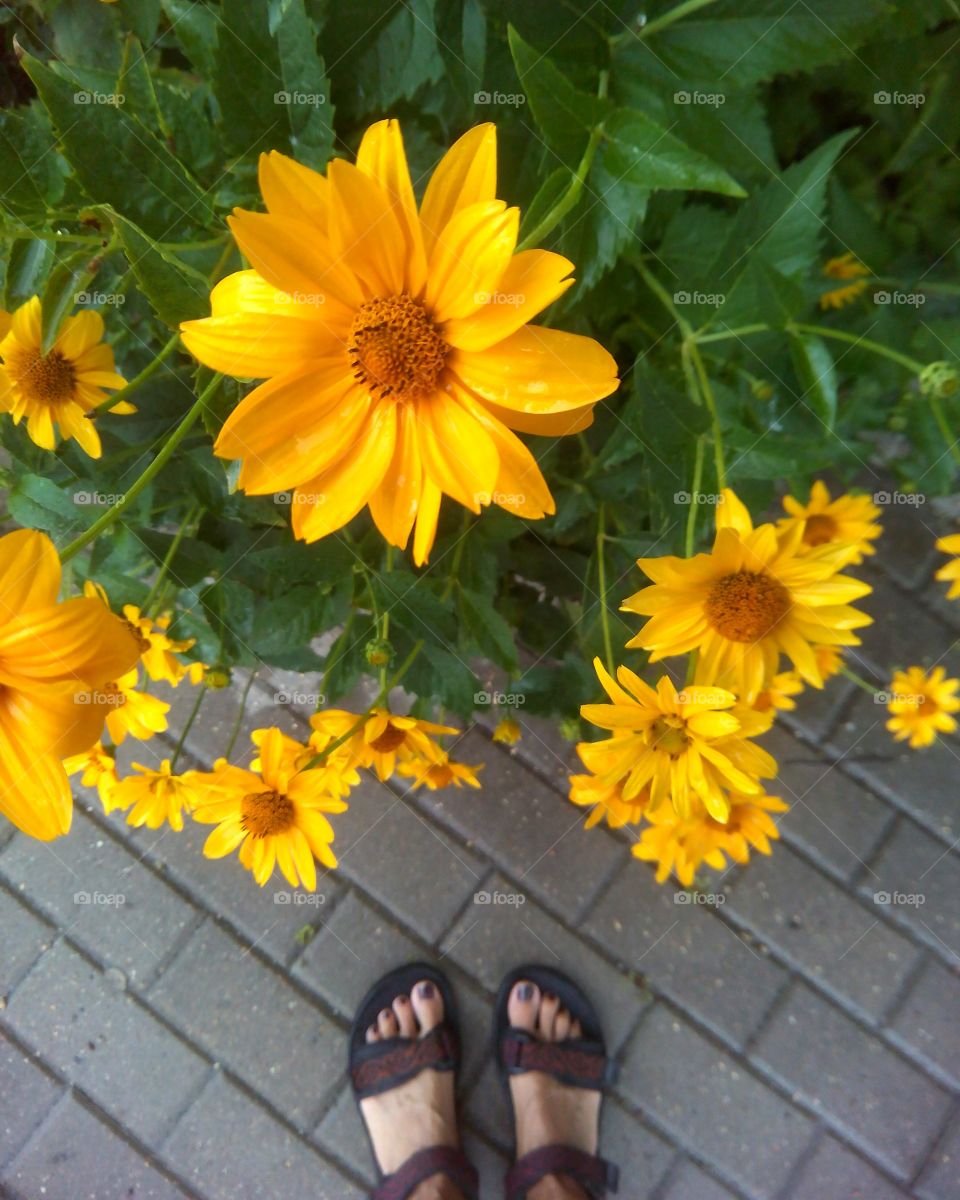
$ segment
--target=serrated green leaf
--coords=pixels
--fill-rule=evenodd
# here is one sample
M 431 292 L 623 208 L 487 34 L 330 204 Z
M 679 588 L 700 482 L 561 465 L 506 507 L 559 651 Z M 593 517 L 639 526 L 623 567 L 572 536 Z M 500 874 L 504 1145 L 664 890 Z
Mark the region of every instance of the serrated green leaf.
M 204 79 L 211 79 L 214 73 L 217 38 L 218 15 L 215 9 L 195 0 L 162 0 L 162 8 L 170 24 L 172 33 L 179 43 L 185 55 Z
M 49 352 L 65 317 L 80 302 L 87 285 L 95 276 L 99 268 L 99 260 L 90 252 L 90 248 L 85 247 L 59 260 L 48 277 L 43 293 L 41 303 L 42 353 Z
M 95 211 L 112 224 L 137 282 L 161 321 L 175 330 L 182 321 L 207 315 L 209 310 L 209 284 L 205 277 L 169 251 L 163 249 L 134 223 L 108 206 L 101 206 Z
M 517 657 L 513 634 L 510 627 L 484 595 L 460 586 L 457 590 L 458 610 L 466 628 L 482 654 L 511 672 L 517 670 Z
M 634 186 L 650 191 L 659 189 L 704 190 L 735 197 L 744 197 L 746 193 L 724 168 L 705 155 L 692 149 L 647 115 L 637 110 L 617 109 L 603 120 L 603 135 L 607 150 L 604 156 L 605 171 L 613 178 L 628 181 Z
M 53 534 L 65 536 L 78 525 L 78 509 L 74 499 L 48 478 L 28 473 L 18 478 L 9 493 L 8 506 L 10 514 L 22 527 L 36 529 Z
M 832 431 L 835 424 L 837 405 L 837 380 L 833 357 L 825 341 L 818 336 L 793 332 L 790 337 L 791 356 L 800 386 L 800 402 L 814 413 L 827 430 Z

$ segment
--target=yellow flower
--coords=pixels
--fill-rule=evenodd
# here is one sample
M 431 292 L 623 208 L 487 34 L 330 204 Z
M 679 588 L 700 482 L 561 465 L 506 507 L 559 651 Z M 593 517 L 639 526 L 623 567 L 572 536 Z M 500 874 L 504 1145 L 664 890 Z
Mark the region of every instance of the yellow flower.
M 500 720 L 494 730 L 492 737 L 492 741 L 511 746 L 518 744 L 522 736 L 521 728 L 517 721 L 512 718 L 506 717 Z
M 843 647 L 827 645 L 814 645 L 813 650 L 819 672 L 824 681 L 838 674 L 843 666 L 844 654 Z
M 770 839 L 779 839 L 778 829 L 769 814 L 786 812 L 789 807 L 780 799 L 762 794 L 748 797 L 732 796 L 729 816 L 726 823 L 721 823 L 702 811 L 685 818 L 666 807 L 648 813 L 649 822 L 631 851 L 636 858 L 658 863 L 656 878 L 662 884 L 673 871 L 682 886 L 691 887 L 701 863 L 722 871 L 726 865 L 728 856 L 738 862 L 748 862 L 751 845 L 765 855 L 770 853 Z
M 820 296 L 820 309 L 839 309 L 853 302 L 867 290 L 867 284 L 862 277 L 871 275 L 871 271 L 856 259 L 852 252 L 847 252 L 841 256 L 832 258 L 823 266 L 823 275 L 830 279 L 855 281 L 845 286 L 833 289 Z
M 106 398 L 104 388 L 115 389 L 123 387 L 127 381 L 116 372 L 112 348 L 102 341 L 104 329 L 99 313 L 87 309 L 65 319 L 49 352 L 42 354 L 40 297 L 35 296 L 13 312 L 8 330 L 0 343 L 0 411 L 10 412 L 15 424 L 27 417 L 27 433 L 35 444 L 46 450 L 56 449 L 56 425 L 63 437 L 75 439 L 87 454 L 96 459 L 101 455 L 100 439 L 94 423 L 86 415 Z M 110 412 L 131 413 L 136 408 L 122 400 Z
M 570 286 L 571 262 L 542 249 L 515 253 L 519 213 L 496 198 L 496 129 L 491 123 L 469 130 L 440 161 L 417 208 L 397 120 L 372 124 L 362 138 L 356 165 L 334 158 L 323 176 L 276 152 L 260 157 L 260 184 L 268 213 L 235 211 L 229 227 L 253 269 L 236 273 L 219 283 L 211 295 L 212 317 L 182 324 L 184 343 L 200 361 L 229 375 L 267 380 L 249 394 L 227 420 L 214 445 L 219 457 L 242 460 L 239 484 L 249 495 L 293 491 L 292 525 L 296 537 L 314 542 L 347 524 L 366 505 L 387 542 L 405 548 L 415 524 L 414 559 L 421 565 L 431 552 L 442 494 L 477 512 L 491 501 L 524 518 L 539 518 L 556 510 L 534 456 L 512 430 L 555 437 L 587 427 L 595 403 L 617 389 L 616 363 L 593 339 L 527 323 Z
M 140 671 L 136 667 L 115 682 L 111 682 L 92 697 L 95 702 L 104 704 L 107 710 L 106 727 L 115 745 L 121 745 L 128 734 L 144 742 L 168 728 L 166 716 L 171 706 L 157 697 L 138 690 Z
M 649 804 L 649 788 L 645 789 L 631 802 L 624 801 L 622 795 L 623 780 L 612 783 L 605 783 L 594 774 L 571 775 L 569 798 L 575 805 L 592 808 L 583 826 L 589 830 L 605 818 L 610 828 L 620 828 L 628 824 L 635 824 L 640 821 Z
M 593 662 L 601 683 L 612 703 L 582 705 L 581 716 L 599 727 L 613 731 L 615 736 L 604 741 L 578 744 L 577 751 L 586 767 L 605 784 L 622 783 L 621 800 L 631 803 L 649 786 L 651 808 L 656 810 L 664 799 L 669 800 L 679 815 L 688 816 L 699 802 L 718 820 L 726 819 L 728 809 L 727 792 L 730 788 L 749 795 L 761 791 L 757 776 L 773 776 L 777 770 L 774 758 L 743 736 L 740 720 L 728 711 L 736 702 L 736 696 L 721 688 L 696 685 L 678 693 L 668 676 L 662 676 L 655 691 L 628 668 L 619 666 L 615 682 L 598 658 Z
M 451 786 L 460 788 L 465 785 L 478 789 L 482 787 L 476 775 L 482 769 L 482 765 L 472 766 L 452 761 L 445 752 L 441 752 L 441 757 L 435 761 L 428 761 L 413 759 L 399 763 L 397 769 L 399 775 L 413 779 L 413 788 L 425 785 L 432 791 Z
M 960 596 L 960 557 L 955 557 L 936 572 L 936 579 L 942 581 L 948 581 L 950 586 L 946 597 L 951 600 Z M 960 556 L 960 534 L 953 534 L 936 540 L 936 548 L 946 554 Z
M 369 718 L 345 743 L 356 766 L 374 769 L 381 782 L 387 779 L 396 771 L 398 761 L 418 760 L 426 764 L 442 762 L 445 752 L 434 739 L 434 735 L 457 734 L 458 730 L 411 717 L 394 714 L 383 708 L 375 708 Z M 360 720 L 359 716 L 342 710 L 331 709 L 314 714 L 309 721 L 316 734 L 329 740 L 343 736 Z M 311 743 L 319 753 L 325 747 L 312 737 Z
M 91 703 L 91 694 L 131 668 L 137 660 L 137 646 L 127 629 L 97 601 L 78 597 L 58 603 L 62 569 L 54 545 L 45 534 L 21 529 L 0 538 L 0 812 L 26 834 L 46 841 L 69 830 L 72 808 L 69 781 L 61 760 L 87 750 L 100 737 L 106 713 L 103 704 Z
M 203 663 L 183 663 L 176 656 L 184 653 L 193 647 L 195 639 L 175 640 L 169 637 L 166 632 L 171 623 L 171 617 L 165 614 L 153 619 L 142 614 L 138 606 L 128 604 L 123 607 L 123 616 L 141 640 L 142 651 L 141 658 L 150 678 L 155 681 L 165 681 L 175 687 L 187 675 L 192 683 L 197 683 L 203 678 Z
M 115 758 L 112 753 L 107 752 L 99 740 L 93 747 L 83 753 L 71 756 L 65 759 L 63 764 L 69 776 L 82 771 L 81 783 L 85 787 L 96 787 L 100 800 L 105 812 L 110 812 L 112 807 L 111 800 L 113 790 L 118 781 Z
M 805 685 L 797 673 L 793 671 L 777 673 L 768 685 L 757 694 L 753 707 L 760 712 L 779 711 L 792 711 L 797 707 L 792 697 L 801 693 Z
M 808 502 L 804 505 L 792 496 L 783 497 L 784 510 L 790 515 L 777 521 L 780 531 L 787 531 L 799 524 L 803 527 L 802 547 L 815 547 L 828 544 L 836 547 L 840 544 L 849 544 L 849 550 L 843 555 L 843 565 L 853 565 L 862 562 L 864 556 L 875 554 L 875 549 L 870 543 L 881 536 L 882 528 L 877 521 L 881 511 L 868 496 L 842 495 L 833 500 L 826 486 L 819 480 L 812 485 Z
M 192 817 L 199 822 L 216 825 L 204 844 L 204 854 L 210 858 L 224 857 L 239 847 L 239 861 L 251 872 L 259 885 L 264 887 L 277 864 L 286 879 L 294 888 L 300 884 L 310 890 L 316 890 L 315 857 L 325 868 L 336 868 L 337 862 L 331 847 L 335 834 L 325 813 L 343 813 L 348 807 L 345 801 L 328 794 L 321 771 L 297 769 L 297 756 L 278 728 L 257 731 L 259 771 L 254 772 L 218 760 L 212 773 L 197 775 L 193 781 L 200 795 Z
M 137 827 L 145 825 L 151 829 L 157 829 L 166 824 L 179 833 L 183 828 L 183 812 L 192 810 L 197 799 L 195 783 L 198 773 L 191 771 L 179 776 L 173 776 L 170 759 L 164 759 L 158 770 L 132 762 L 132 768 L 141 774 L 127 776 L 119 781 L 110 791 L 108 811 L 130 809 L 126 823 Z
M 773 524 L 764 524 L 755 529 L 745 508 L 728 488 L 717 510 L 717 532 L 712 551 L 684 559 L 672 556 L 639 560 L 638 565 L 654 583 L 624 601 L 622 609 L 652 617 L 627 645 L 651 650 L 651 662 L 698 649 L 697 681 L 727 687 L 750 703 L 776 673 L 783 653 L 805 681 L 817 688 L 824 682 L 811 644 L 859 645 L 854 629 L 871 623 L 871 619 L 848 603 L 871 592 L 870 585 L 837 573 L 839 550 L 829 545 L 801 549 L 803 527 L 798 524 L 778 536 Z
M 937 667 L 928 674 L 919 666 L 912 666 L 906 671 L 896 672 L 890 685 L 890 698 L 887 705 L 891 717 L 886 726 L 897 741 L 909 740 L 910 747 L 914 749 L 931 746 L 939 733 L 951 733 L 957 728 L 957 722 L 951 714 L 960 711 L 960 698 L 956 696 L 960 680 L 947 678 L 944 667 Z

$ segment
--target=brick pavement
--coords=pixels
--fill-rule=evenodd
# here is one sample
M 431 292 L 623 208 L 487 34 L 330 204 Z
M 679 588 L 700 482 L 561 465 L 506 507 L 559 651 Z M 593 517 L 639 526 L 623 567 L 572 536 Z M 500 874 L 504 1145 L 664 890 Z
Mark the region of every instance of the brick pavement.
M 459 994 L 469 1042 L 464 1074 L 467 1144 L 484 1173 L 484 1196 L 496 1196 L 509 1147 L 503 1104 L 485 1055 L 490 996 L 503 969 L 524 957 L 560 963 L 590 983 L 622 1062 L 621 1079 L 605 1113 L 605 1149 L 622 1163 L 625 1196 L 633 1200 L 952 1200 L 960 1195 L 960 863 L 957 852 L 956 744 L 919 756 L 898 750 L 883 731 L 884 711 L 845 683 L 805 700 L 769 741 L 783 764 L 779 786 L 792 806 L 773 856 L 724 875 L 720 907 L 682 904 L 628 853 L 628 839 L 605 830 L 583 831 L 583 815 L 561 797 L 570 751 L 547 722 L 525 719 L 525 740 L 512 752 L 490 742 L 488 721 L 466 733 L 459 755 L 486 764 L 483 791 L 415 795 L 367 780 L 337 825 L 341 870 L 322 879 L 316 904 L 276 904 L 273 884 L 260 892 L 236 863 L 202 860 L 203 828 L 175 834 L 131 829 L 80 795 L 73 834 L 49 847 L 0 830 L 0 1190 L 19 1200 L 265 1200 L 355 1200 L 372 1177 L 366 1141 L 341 1072 L 345 1031 L 358 996 L 380 970 L 412 955 L 442 962 Z M 957 618 L 930 589 L 931 556 L 893 512 L 894 571 L 872 569 L 883 618 L 863 649 L 862 665 L 957 656 Z M 302 717 L 277 701 L 277 692 L 311 691 L 285 674 L 264 672 L 253 686 L 248 728 L 279 719 L 294 730 Z M 220 751 L 232 717 L 230 696 L 219 695 L 205 706 L 187 748 L 202 763 Z M 923 905 L 876 903 L 876 892 L 924 895 Z M 76 896 L 96 892 L 125 896 L 123 905 L 77 903 Z M 524 898 L 525 903 L 475 903 L 479 892 Z M 164 753 L 160 742 L 138 748 L 140 757 Z

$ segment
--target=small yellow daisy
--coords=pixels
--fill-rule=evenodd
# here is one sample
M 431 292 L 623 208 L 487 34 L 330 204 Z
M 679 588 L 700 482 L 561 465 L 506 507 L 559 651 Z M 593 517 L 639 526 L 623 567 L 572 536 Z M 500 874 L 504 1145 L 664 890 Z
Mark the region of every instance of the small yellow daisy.
M 854 565 L 862 562 L 864 556 L 875 554 L 875 548 L 871 543 L 882 535 L 882 528 L 877 520 L 881 511 L 867 495 L 842 494 L 834 500 L 823 482 L 817 479 L 812 485 L 808 501 L 804 504 L 789 495 L 783 498 L 783 507 L 789 515 L 778 522 L 778 527 L 783 533 L 800 524 L 803 529 L 802 546 L 814 548 L 828 544 L 839 548 L 844 544 L 849 544 L 849 548 L 842 556 L 842 565 Z
M 829 259 L 823 267 L 823 275 L 827 278 L 837 280 L 850 280 L 854 281 L 841 287 L 833 289 L 820 296 L 820 309 L 839 309 L 852 303 L 865 292 L 868 286 L 863 277 L 871 275 L 871 271 L 856 259 L 851 251 L 840 256 Z
M 914 749 L 931 746 L 939 733 L 951 733 L 957 728 L 957 722 L 951 714 L 960 711 L 960 698 L 956 696 L 960 680 L 947 678 L 944 667 L 936 667 L 928 675 L 921 666 L 913 666 L 904 671 L 896 672 L 890 685 L 890 697 L 887 704 L 891 717 L 886 726 L 897 741 L 909 740 L 910 747 Z
M 936 579 L 950 583 L 947 595 L 948 599 L 952 600 L 960 596 L 960 533 L 946 536 L 937 540 L 936 548 L 946 554 L 957 556 L 940 568 L 936 573 Z

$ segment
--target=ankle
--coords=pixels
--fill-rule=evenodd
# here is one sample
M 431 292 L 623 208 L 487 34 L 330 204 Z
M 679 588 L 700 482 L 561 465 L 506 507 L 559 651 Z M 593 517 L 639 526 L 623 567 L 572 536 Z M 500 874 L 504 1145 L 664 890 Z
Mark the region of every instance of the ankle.
M 556 1175 L 551 1175 L 546 1177 L 531 1189 L 529 1193 L 529 1200 L 588 1200 L 587 1194 L 580 1185 L 568 1177 Z
M 411 1200 L 465 1200 L 463 1194 L 446 1175 L 437 1174 L 422 1182 L 411 1195 Z

